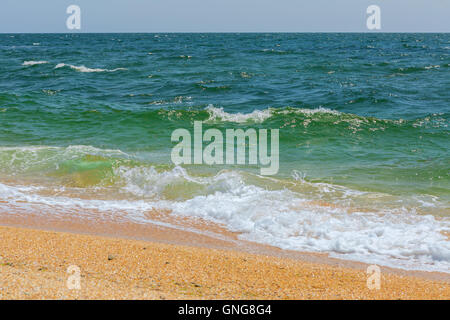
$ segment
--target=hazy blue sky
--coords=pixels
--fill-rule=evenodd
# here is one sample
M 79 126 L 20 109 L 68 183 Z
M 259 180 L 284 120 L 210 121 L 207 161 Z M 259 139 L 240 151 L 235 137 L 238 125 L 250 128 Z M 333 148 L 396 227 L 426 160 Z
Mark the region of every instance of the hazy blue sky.
M 300 0 L 0 0 L 0 32 L 71 32 L 66 27 L 66 9 L 71 3 L 81 7 L 81 32 L 249 32 L 253 31 L 268 32 L 281 32 L 285 31 L 296 32 L 327 31 L 331 32 L 366 31 L 366 8 L 373 3 L 381 8 L 381 32 L 450 32 L 450 0 L 312 0 L 308 1 Z

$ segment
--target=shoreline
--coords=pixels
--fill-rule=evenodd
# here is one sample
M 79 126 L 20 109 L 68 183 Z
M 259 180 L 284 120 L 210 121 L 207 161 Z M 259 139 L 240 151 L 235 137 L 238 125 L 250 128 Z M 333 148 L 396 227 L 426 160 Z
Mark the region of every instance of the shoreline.
M 210 249 L 228 250 L 280 258 L 287 258 L 304 262 L 309 262 L 366 271 L 370 264 L 365 262 L 331 257 L 326 253 L 286 250 L 265 244 L 239 239 L 237 234 L 226 229 L 222 226 L 194 218 L 190 219 L 185 217 L 181 218 L 170 216 L 165 212 L 154 211 L 148 213 L 149 222 L 144 224 L 132 222 L 117 221 L 107 216 L 98 217 L 94 219 L 70 214 L 64 216 L 23 213 L 15 212 L 11 213 L 0 210 L 0 226 L 41 230 L 46 231 L 61 232 L 92 236 L 99 236 L 108 238 L 144 241 L 164 244 L 181 245 Z M 450 273 L 431 271 L 410 270 L 380 265 L 384 272 L 395 275 L 440 281 L 450 283 Z
M 1 226 L 0 231 L 0 249 L 2 253 L 0 267 L 0 299 L 7 299 L 450 299 L 450 283 L 382 273 L 380 290 L 368 290 L 366 273 L 355 269 L 301 261 L 288 258 L 278 258 L 235 251 L 195 247 L 125 239 L 116 239 L 97 236 L 9 227 Z M 67 283 L 71 274 L 66 271 L 69 266 L 77 266 L 80 271 L 80 290 L 68 290 Z
M 0 257 L 0 275 L 1 299 L 79 299 L 450 299 L 450 277 L 446 274 L 404 270 L 381 267 L 381 290 L 371 290 L 367 288 L 367 264 L 330 258 L 326 254 L 291 252 L 268 246 L 233 239 L 236 235 L 214 226 L 207 227 L 222 235 L 224 239 L 217 239 L 207 236 L 160 226 L 116 223 L 107 221 L 93 223 L 82 219 L 55 219 L 51 221 L 39 215 L 35 217 L 2 212 L 0 216 Z M 83 285 L 80 291 L 68 290 L 65 285 L 66 270 L 69 265 L 76 265 L 80 267 Z

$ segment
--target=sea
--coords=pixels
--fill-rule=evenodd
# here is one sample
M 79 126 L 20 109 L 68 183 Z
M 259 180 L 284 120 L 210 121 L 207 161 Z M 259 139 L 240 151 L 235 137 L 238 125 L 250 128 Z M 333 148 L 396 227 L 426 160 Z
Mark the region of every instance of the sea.
M 151 224 L 145 212 L 160 210 L 168 215 L 198 219 L 221 225 L 242 239 L 290 250 L 326 253 L 333 257 L 410 270 L 450 272 L 450 33 L 414 33 L 161 33 L 79 34 L 0 34 L 0 211 L 60 216 L 104 212 L 129 222 Z M 204 129 L 279 129 L 279 171 L 274 175 L 261 175 L 259 166 L 248 164 L 174 164 L 170 155 L 176 143 L 170 140 L 174 130 L 182 128 L 192 131 L 194 121 L 202 121 Z

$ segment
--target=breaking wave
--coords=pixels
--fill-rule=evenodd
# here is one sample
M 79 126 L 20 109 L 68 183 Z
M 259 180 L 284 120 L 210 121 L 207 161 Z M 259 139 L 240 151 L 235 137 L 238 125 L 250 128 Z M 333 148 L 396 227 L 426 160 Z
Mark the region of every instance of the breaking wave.
M 0 207 L 6 203 L 27 208 L 45 206 L 55 212 L 69 210 L 83 214 L 83 210 L 92 209 L 102 212 L 125 212 L 127 219 L 142 223 L 153 223 L 146 218 L 146 211 L 162 209 L 175 216 L 200 218 L 223 225 L 231 231 L 239 233 L 240 238 L 274 246 L 284 249 L 329 253 L 334 257 L 367 262 L 407 269 L 448 272 L 450 265 L 450 243 L 445 234 L 450 231 L 450 220 L 446 217 L 440 219 L 430 215 L 421 215 L 402 206 L 387 208 L 382 206 L 371 208 L 353 208 L 347 204 L 354 197 L 376 198 L 382 196 L 331 185 L 316 186 L 316 199 L 328 194 L 340 194 L 346 201 L 335 200 L 332 205 L 324 201 L 317 201 L 298 190 L 283 187 L 280 180 L 269 188 L 257 182 L 264 177 L 250 176 L 246 173 L 232 170 L 224 170 L 211 176 L 193 176 L 180 166 L 165 170 L 152 167 L 134 167 L 120 165 L 113 170 L 118 177 L 119 192 L 135 195 L 119 200 L 85 199 L 57 195 L 42 195 L 39 187 L 16 187 L 0 183 Z

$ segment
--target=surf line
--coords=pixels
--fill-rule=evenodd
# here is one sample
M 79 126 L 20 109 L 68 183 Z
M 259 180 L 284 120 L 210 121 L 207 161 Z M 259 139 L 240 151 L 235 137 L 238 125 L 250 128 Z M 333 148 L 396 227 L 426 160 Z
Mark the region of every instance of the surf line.
M 248 128 L 247 130 L 239 129 L 226 129 L 225 137 L 219 129 L 213 128 L 207 129 L 203 134 L 203 125 L 202 121 L 194 121 L 193 135 L 193 139 L 190 131 L 184 128 L 180 128 L 173 131 L 171 137 L 171 142 L 180 142 L 172 148 L 171 157 L 171 161 L 176 165 L 184 164 L 188 165 L 193 164 L 221 165 L 225 164 L 230 165 L 260 165 L 260 175 L 273 175 L 279 172 L 279 129 L 270 129 L 270 156 L 268 145 L 268 129 L 260 129 Z M 203 149 L 203 142 L 209 142 Z M 192 144 L 194 153 L 192 158 Z M 248 162 L 246 155 L 248 150 Z M 248 148 L 246 142 L 248 140 Z

